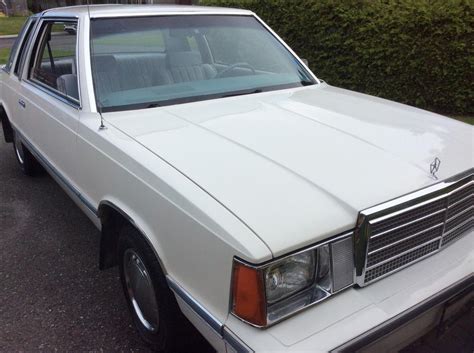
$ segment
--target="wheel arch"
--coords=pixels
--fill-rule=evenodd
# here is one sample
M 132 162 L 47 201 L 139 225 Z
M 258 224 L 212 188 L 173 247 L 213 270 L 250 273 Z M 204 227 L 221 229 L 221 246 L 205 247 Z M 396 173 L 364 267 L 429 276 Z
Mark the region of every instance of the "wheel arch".
M 102 271 L 117 265 L 117 252 L 118 236 L 120 228 L 127 223 L 133 226 L 141 235 L 148 245 L 153 251 L 158 261 L 165 276 L 166 276 L 167 272 L 162 260 L 150 239 L 133 218 L 113 202 L 106 200 L 104 200 L 99 203 L 97 214 L 100 220 L 102 226 L 101 231 L 99 267 Z
M 0 103 L 0 118 L 2 126 L 5 142 L 9 143 L 13 142 L 13 129 L 10 122 L 8 115 L 2 103 Z

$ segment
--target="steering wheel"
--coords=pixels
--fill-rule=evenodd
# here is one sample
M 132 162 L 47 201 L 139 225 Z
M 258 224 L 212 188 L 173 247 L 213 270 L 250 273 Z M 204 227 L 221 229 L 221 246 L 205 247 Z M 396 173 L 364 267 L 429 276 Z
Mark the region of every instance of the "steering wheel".
M 240 62 L 242 63 L 235 63 L 229 66 L 222 71 L 216 75 L 216 78 L 220 78 L 225 77 L 226 74 L 232 71 L 237 68 L 242 68 L 251 70 L 252 74 L 255 75 L 256 73 L 255 68 L 249 64 L 244 62 Z

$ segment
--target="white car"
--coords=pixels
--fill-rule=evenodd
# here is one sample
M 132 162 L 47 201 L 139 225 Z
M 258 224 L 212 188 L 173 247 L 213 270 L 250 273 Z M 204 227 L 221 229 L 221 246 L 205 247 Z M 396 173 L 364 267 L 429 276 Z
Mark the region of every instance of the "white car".
M 142 338 L 160 350 L 173 352 L 183 338 L 187 318 L 219 352 L 309 352 L 399 349 L 442 322 L 472 298 L 474 258 L 474 192 L 473 129 L 470 125 L 408 106 L 330 86 L 317 78 L 289 47 L 251 11 L 218 8 L 164 6 L 79 6 L 45 11 L 28 19 L 0 76 L 0 108 L 5 140 L 12 143 L 22 171 L 31 176 L 43 165 L 101 231 L 100 268 L 118 266 L 131 313 Z M 67 27 L 78 28 L 68 36 L 50 35 Z

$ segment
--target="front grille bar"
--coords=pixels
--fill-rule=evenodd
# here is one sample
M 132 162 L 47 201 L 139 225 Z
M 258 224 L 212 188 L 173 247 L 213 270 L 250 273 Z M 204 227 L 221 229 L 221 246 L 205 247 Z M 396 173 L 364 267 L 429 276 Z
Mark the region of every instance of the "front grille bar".
M 355 233 L 355 282 L 361 287 L 388 275 L 441 250 L 474 228 L 474 167 L 466 172 L 426 188 L 360 212 Z
M 366 269 L 367 271 L 377 267 L 391 261 L 403 256 L 404 255 L 420 248 L 422 248 L 431 243 L 438 242 L 441 238 L 442 237 L 438 237 L 431 239 L 428 241 L 409 249 L 402 252 L 396 255 L 379 262 L 375 265 L 367 267 Z
M 371 236 L 371 240 L 381 236 L 409 225 L 414 224 L 422 220 L 427 219 L 435 215 L 446 211 L 446 207 L 437 211 L 422 217 L 416 219 L 407 223 L 405 223 L 401 225 L 376 234 Z
M 373 250 L 368 252 L 368 256 L 373 254 L 381 251 L 394 246 L 401 243 L 421 235 L 434 229 L 444 226 L 444 223 L 438 223 L 438 224 L 414 234 L 402 239 L 396 241 L 380 248 Z

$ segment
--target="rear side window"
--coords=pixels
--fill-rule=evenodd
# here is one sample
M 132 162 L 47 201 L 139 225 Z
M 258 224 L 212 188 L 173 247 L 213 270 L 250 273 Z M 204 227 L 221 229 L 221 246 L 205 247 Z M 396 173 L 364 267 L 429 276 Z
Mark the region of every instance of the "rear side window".
M 5 71 L 10 72 L 14 59 L 22 41 L 24 43 L 23 39 L 24 35 L 27 30 L 28 27 L 31 28 L 31 20 L 27 20 L 27 21 L 23 26 L 12 47 L 10 53 L 8 60 L 5 67 L 4 68 Z
M 76 32 L 77 26 L 77 22 L 73 21 L 48 21 L 43 23 L 35 48 L 34 58 L 30 72 L 30 78 L 34 81 L 59 94 L 75 101 L 79 101 L 77 78 L 76 49 L 76 43 L 77 37 Z

